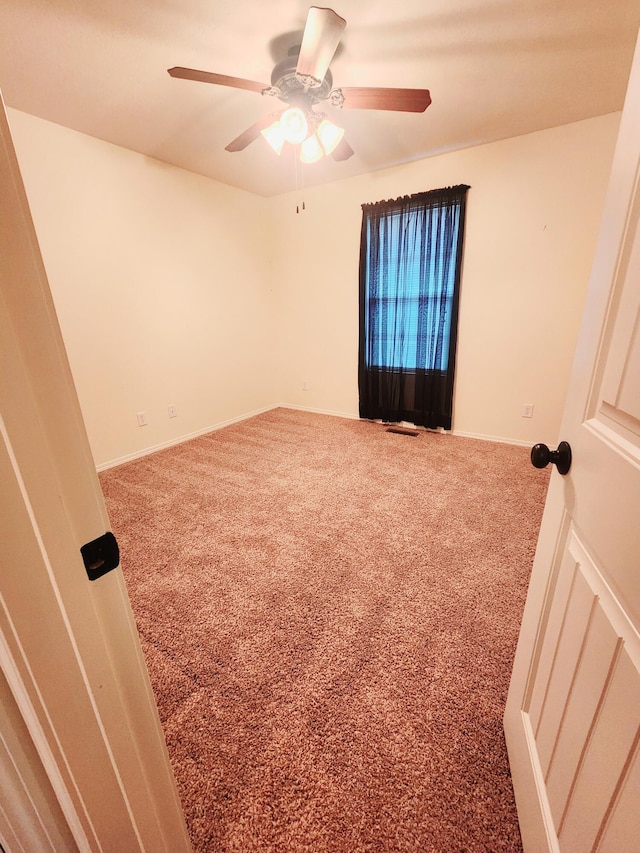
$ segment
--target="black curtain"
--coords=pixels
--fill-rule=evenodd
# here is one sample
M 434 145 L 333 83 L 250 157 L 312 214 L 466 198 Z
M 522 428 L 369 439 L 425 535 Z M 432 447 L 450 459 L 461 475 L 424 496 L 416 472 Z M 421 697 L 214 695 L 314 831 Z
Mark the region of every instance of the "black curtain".
M 363 206 L 360 259 L 359 417 L 393 422 L 405 421 L 431 428 L 451 429 L 459 296 L 467 186 L 461 185 Z

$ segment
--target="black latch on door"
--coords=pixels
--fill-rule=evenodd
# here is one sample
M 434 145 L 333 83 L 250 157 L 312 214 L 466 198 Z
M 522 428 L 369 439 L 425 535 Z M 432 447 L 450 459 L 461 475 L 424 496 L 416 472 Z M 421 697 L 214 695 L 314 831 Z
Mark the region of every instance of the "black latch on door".
M 113 533 L 108 532 L 98 538 L 84 545 L 80 549 L 89 580 L 95 580 L 117 567 L 120 559 L 118 543 Z

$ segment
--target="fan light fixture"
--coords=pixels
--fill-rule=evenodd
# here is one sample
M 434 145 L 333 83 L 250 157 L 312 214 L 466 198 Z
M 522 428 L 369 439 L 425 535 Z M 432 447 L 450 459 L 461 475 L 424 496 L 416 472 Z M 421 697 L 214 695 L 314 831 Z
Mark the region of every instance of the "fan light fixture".
M 276 153 L 280 154 L 286 141 L 300 148 L 299 155 L 303 162 L 314 162 L 331 153 L 336 161 L 345 161 L 355 154 L 341 128 L 334 126 L 322 113 L 314 111 L 315 106 L 326 103 L 333 108 L 345 107 L 350 110 L 385 110 L 414 113 L 423 113 L 432 101 L 428 89 L 368 87 L 358 86 L 333 88 L 333 75 L 330 68 L 347 21 L 330 8 L 310 6 L 300 43 L 290 46 L 286 57 L 282 57 L 272 70 L 269 85 L 253 80 L 179 66 L 167 69 L 171 77 L 245 90 L 276 98 L 285 104 L 274 123 L 272 117 L 262 116 L 224 147 L 229 152 L 242 152 L 262 134 Z
M 306 138 L 301 145 L 300 152 L 300 160 L 304 163 L 314 163 L 321 159 L 324 155 L 322 147 L 316 133 L 313 133 Z
M 344 130 L 325 117 L 312 112 L 306 114 L 300 107 L 290 107 L 275 121 L 265 129 L 260 132 L 268 143 L 277 154 L 281 153 L 285 142 L 295 145 L 300 145 L 300 160 L 304 163 L 313 163 L 332 153 L 339 143 L 344 135 Z
M 343 138 L 345 131 L 341 128 L 329 120 L 324 118 L 318 127 L 317 134 L 325 154 L 328 155 L 332 153 Z
M 280 124 L 285 140 L 291 144 L 300 144 L 307 138 L 309 130 L 307 119 L 303 110 L 298 107 L 291 107 L 284 111 L 280 119 Z
M 279 119 L 265 129 L 261 130 L 262 135 L 275 152 L 276 154 L 280 154 L 284 145 L 285 141 L 284 133 L 281 127 Z

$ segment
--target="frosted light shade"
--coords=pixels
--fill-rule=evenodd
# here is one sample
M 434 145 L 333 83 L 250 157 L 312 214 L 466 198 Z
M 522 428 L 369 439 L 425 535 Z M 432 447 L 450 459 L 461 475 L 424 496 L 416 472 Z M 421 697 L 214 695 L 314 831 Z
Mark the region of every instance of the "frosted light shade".
M 280 120 L 277 120 L 269 126 L 261 131 L 262 135 L 275 152 L 279 155 L 281 152 L 285 141 L 285 137 L 281 127 Z
M 327 119 L 324 119 L 317 128 L 317 134 L 325 154 L 328 155 L 332 153 L 342 139 L 345 133 L 344 129 L 339 127 Z
M 300 153 L 300 160 L 304 163 L 313 163 L 321 159 L 325 155 L 316 134 L 313 134 L 302 142 Z
M 284 111 L 280 119 L 280 124 L 285 140 L 292 144 L 299 144 L 303 142 L 307 136 L 308 132 L 308 126 L 304 111 L 297 107 L 293 107 Z

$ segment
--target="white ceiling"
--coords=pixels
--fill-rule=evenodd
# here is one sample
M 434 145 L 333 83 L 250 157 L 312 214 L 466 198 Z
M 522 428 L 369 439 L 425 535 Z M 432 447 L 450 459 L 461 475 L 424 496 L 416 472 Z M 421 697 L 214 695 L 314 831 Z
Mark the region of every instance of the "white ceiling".
M 300 37 L 310 3 L 301 0 L 0 0 L 0 90 L 9 106 L 265 197 L 295 189 L 296 176 L 292 158 L 276 156 L 261 138 L 239 153 L 225 152 L 225 145 L 280 102 L 253 92 L 170 78 L 166 69 L 178 65 L 269 83 L 272 67 Z M 377 86 L 429 88 L 433 102 L 424 114 L 346 110 L 335 114 L 356 154 L 345 162 L 325 161 L 305 167 L 304 183 L 310 186 L 442 153 L 620 110 L 640 19 L 640 0 L 372 0 L 335 0 L 333 7 L 348 23 L 331 68 L 335 86 Z

